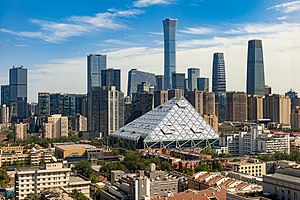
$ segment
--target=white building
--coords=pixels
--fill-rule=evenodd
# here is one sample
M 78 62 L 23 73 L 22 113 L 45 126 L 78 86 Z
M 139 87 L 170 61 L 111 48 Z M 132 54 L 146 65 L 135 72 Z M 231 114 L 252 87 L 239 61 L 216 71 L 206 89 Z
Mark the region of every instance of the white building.
M 46 165 L 45 169 L 40 169 L 36 167 L 22 168 L 16 170 L 15 177 L 15 189 L 16 199 L 22 200 L 26 198 L 28 194 L 35 193 L 39 193 L 45 189 L 61 187 L 66 191 L 70 193 L 75 189 L 81 191 L 85 196 L 90 197 L 90 183 L 92 182 L 82 177 L 71 175 L 71 168 L 63 168 L 62 163 L 51 163 Z
M 14 134 L 15 140 L 23 140 L 27 138 L 28 126 L 28 124 L 26 123 L 18 123 L 16 124 L 15 125 Z
M 237 133 L 230 134 L 226 134 L 220 137 L 219 142 L 220 147 L 225 147 L 228 149 L 228 153 L 232 154 L 233 156 L 237 156 L 252 155 L 262 153 L 267 153 L 272 154 L 276 152 L 283 152 L 290 153 L 290 140 L 289 135 L 284 133 L 270 132 L 269 130 L 265 130 L 263 126 L 256 126 L 251 128 L 247 131 L 241 131 Z

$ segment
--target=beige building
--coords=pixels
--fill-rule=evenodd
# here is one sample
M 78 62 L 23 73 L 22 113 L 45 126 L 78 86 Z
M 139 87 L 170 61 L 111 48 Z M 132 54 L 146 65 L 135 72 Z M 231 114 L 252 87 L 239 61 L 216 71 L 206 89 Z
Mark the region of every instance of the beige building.
M 62 117 L 62 115 L 60 114 L 56 114 L 48 117 L 48 122 L 43 124 L 43 128 L 42 130 L 44 139 L 45 138 L 52 138 L 67 137 L 68 135 L 68 117 Z
M 1 109 L 0 118 L 1 116 L 0 120 L 0 124 L 6 124 L 10 122 L 9 109 L 9 107 L 4 104 L 2 105 L 0 111 Z
M 28 194 L 35 193 L 39 193 L 44 190 L 50 188 L 59 187 L 63 188 L 66 192 L 72 192 L 72 190 L 76 189 L 82 192 L 85 196 L 90 197 L 90 183 L 92 182 L 82 177 L 71 175 L 71 168 L 63 168 L 62 163 L 52 163 L 50 164 L 46 164 L 46 166 L 43 170 L 35 167 L 23 168 L 16 170 L 15 179 L 15 194 L 17 199 L 22 200 L 26 198 Z
M 215 94 L 212 92 L 205 92 L 203 96 L 203 114 L 206 115 L 214 115 L 216 114 L 215 105 Z
M 248 121 L 255 121 L 259 119 L 263 119 L 263 98 L 262 96 L 254 95 L 248 95 L 247 100 L 247 107 Z
M 55 154 L 56 158 L 61 159 L 63 159 L 69 156 L 87 156 L 87 149 L 96 149 L 96 147 L 91 145 L 85 144 L 63 144 L 59 145 L 56 145 L 55 148 Z
M 227 109 L 226 107 L 227 113 L 227 120 L 237 122 L 243 122 L 247 120 L 247 94 L 246 94 L 243 92 L 228 92 L 227 95 Z
M 26 123 L 17 123 L 16 122 L 15 127 L 14 133 L 15 141 L 18 140 L 25 140 L 27 137 L 28 128 L 28 124 Z
M 194 90 L 192 91 L 188 91 L 187 96 L 187 100 L 193 105 L 197 112 L 201 115 L 203 115 L 203 93 L 202 91 Z
M 275 122 L 279 124 L 290 125 L 291 105 L 291 101 L 289 97 L 282 95 L 276 94 L 272 94 L 270 95 L 266 95 L 264 101 L 264 118 L 269 119 L 270 119 L 274 122 Z
M 80 115 L 78 120 L 80 121 L 78 121 L 79 125 L 78 123 L 79 132 L 83 131 L 87 131 L 87 117 L 85 117 L 81 115 Z
M 219 126 L 218 121 L 218 117 L 215 115 L 203 115 L 204 120 L 207 122 L 213 127 L 214 131 L 218 132 L 218 128 Z
M 237 172 L 248 174 L 252 176 L 261 177 L 265 175 L 266 175 L 266 163 L 264 162 L 260 162 L 259 160 L 255 159 L 248 159 L 250 160 L 245 160 L 234 162 L 229 162 L 226 164 L 226 168 L 228 171 L 232 171 Z

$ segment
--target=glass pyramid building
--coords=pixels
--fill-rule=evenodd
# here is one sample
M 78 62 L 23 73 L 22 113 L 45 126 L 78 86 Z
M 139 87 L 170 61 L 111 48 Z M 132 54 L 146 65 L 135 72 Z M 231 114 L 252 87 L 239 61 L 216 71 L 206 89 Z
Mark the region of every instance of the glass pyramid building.
M 216 144 L 219 138 L 218 133 L 214 131 L 212 127 L 202 117 L 188 101 L 183 97 L 176 99 L 172 99 L 164 104 L 145 114 L 116 131 L 109 137 L 110 143 L 113 147 L 117 147 L 134 150 L 134 149 L 151 148 L 184 148 L 197 147 L 204 148 L 210 145 Z

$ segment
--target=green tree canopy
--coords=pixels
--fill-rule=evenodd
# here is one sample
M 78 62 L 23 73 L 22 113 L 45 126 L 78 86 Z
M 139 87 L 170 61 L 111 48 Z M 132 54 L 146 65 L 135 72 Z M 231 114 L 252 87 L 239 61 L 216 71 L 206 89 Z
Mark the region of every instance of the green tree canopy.
M 0 168 L 0 186 L 2 187 L 6 187 L 10 180 L 10 178 L 6 170 L 2 168 Z

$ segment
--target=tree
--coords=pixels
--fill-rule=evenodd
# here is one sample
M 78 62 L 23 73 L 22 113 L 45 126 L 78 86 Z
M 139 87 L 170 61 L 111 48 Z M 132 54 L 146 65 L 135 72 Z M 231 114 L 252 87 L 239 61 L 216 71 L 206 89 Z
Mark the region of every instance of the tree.
M 71 194 L 70 196 L 76 200 L 89 200 L 89 198 L 85 196 L 82 192 L 75 189 L 74 189 Z
M 34 193 L 30 193 L 30 195 L 29 193 L 25 199 L 26 200 L 41 200 L 41 198 L 39 194 Z
M 171 171 L 172 169 L 172 167 L 170 163 L 166 161 L 163 161 L 161 164 L 161 168 L 160 166 L 161 170 L 167 171 Z
M 125 155 L 125 157 L 123 161 L 122 162 L 127 168 L 129 171 L 134 172 L 138 170 L 141 170 L 143 165 L 142 161 L 141 156 L 140 154 L 136 152 L 128 151 Z
M 207 171 L 210 171 L 210 166 L 206 163 L 201 163 L 200 165 L 195 168 L 195 172 L 205 171 L 209 172 Z
M 2 168 L 0 168 L 0 186 L 5 188 L 9 182 L 10 180 L 10 179 L 9 175 L 8 175 L 6 170 Z
M 79 162 L 75 165 L 75 167 L 74 168 L 77 173 L 87 178 L 91 178 L 90 177 L 92 174 L 92 169 L 90 164 L 87 160 L 83 160 Z

